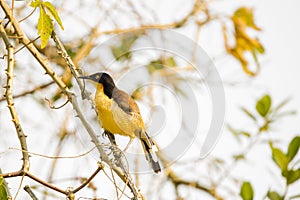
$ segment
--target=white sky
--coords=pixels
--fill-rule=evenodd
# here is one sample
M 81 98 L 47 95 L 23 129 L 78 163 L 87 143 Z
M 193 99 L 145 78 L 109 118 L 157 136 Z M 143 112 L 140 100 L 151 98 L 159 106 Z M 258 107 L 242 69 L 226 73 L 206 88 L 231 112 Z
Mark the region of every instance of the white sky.
M 300 53 L 299 49 L 300 45 L 300 11 L 300 1 L 294 0 L 281 1 L 279 0 L 266 0 L 260 1 L 233 1 L 238 4 L 247 4 L 254 7 L 256 24 L 264 30 L 259 36 L 266 49 L 266 53 L 262 60 L 262 67 L 260 75 L 253 81 L 249 81 L 244 86 L 225 90 L 229 106 L 227 108 L 227 119 L 233 125 L 240 127 L 244 127 L 248 125 L 243 122 L 241 124 L 235 120 L 243 116 L 239 111 L 230 112 L 231 106 L 250 105 L 264 93 L 269 93 L 273 98 L 275 104 L 288 97 L 293 97 L 287 109 L 296 109 L 298 113 L 300 112 L 299 101 L 300 103 L 300 91 L 299 89 L 300 81 L 299 77 L 300 73 Z M 257 200 L 262 198 L 269 187 L 283 193 L 279 188 L 285 184 L 278 178 L 280 173 L 278 169 L 270 159 L 270 149 L 259 146 L 249 154 L 249 162 L 237 166 L 235 173 L 239 173 L 242 178 L 250 180 L 253 184 Z M 285 144 L 291 140 L 295 134 L 300 134 L 300 121 L 299 114 L 295 116 L 289 117 L 281 121 L 272 129 L 271 134 L 267 137 L 278 138 Z M 232 144 L 232 141 L 223 135 L 215 150 L 216 154 L 222 153 L 224 149 L 223 145 L 228 145 L 229 148 Z M 290 194 L 299 193 L 300 183 L 298 182 L 296 186 L 289 190 Z M 267 171 L 268 167 L 272 171 Z

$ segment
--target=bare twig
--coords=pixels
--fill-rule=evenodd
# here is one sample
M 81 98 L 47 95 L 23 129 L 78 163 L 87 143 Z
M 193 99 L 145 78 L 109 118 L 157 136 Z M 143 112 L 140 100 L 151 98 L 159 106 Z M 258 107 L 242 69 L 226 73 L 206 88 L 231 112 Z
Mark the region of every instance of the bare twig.
M 66 191 L 63 190 L 49 183 L 42 180 L 29 172 L 26 172 L 26 173 L 22 170 L 16 172 L 6 173 L 5 173 L 1 175 L 5 178 L 9 178 L 21 176 L 26 176 L 45 186 L 54 190 L 58 192 L 66 195 L 67 194 Z
M 7 79 L 5 97 L 7 101 L 7 104 L 11 114 L 12 120 L 15 126 L 22 150 L 24 150 L 24 152 L 22 152 L 23 160 L 23 164 L 22 168 L 23 170 L 28 171 L 30 166 L 29 158 L 29 154 L 25 151 L 28 151 L 26 139 L 26 137 L 24 133 L 17 114 L 14 104 L 12 93 L 13 84 L 14 70 L 14 49 L 9 40 L 6 34 L 4 27 L 0 23 L 0 32 L 6 46 L 8 58 L 7 56 L 7 69 L 6 71 Z
M 38 200 L 38 199 L 31 189 L 27 184 L 24 188 L 24 189 L 29 195 L 32 199 L 33 200 Z
M 57 76 L 50 66 L 42 56 L 36 48 L 30 41 L 19 25 L 17 20 L 12 16 L 9 8 L 5 1 L 0 0 L 0 5 L 14 28 L 16 33 L 23 44 L 27 44 L 26 47 L 40 64 L 46 72 L 53 80 L 67 97 L 76 112 L 79 118 L 89 134 L 93 142 L 95 143 L 103 161 L 107 163 L 109 166 L 113 168 L 115 172 L 123 181 L 123 182 L 127 184 L 131 190 L 133 194 L 136 200 L 140 195 L 138 190 L 135 186 L 130 177 L 129 174 L 125 174 L 122 170 L 112 163 L 102 147 L 99 145 L 98 137 L 89 124 L 81 111 L 76 99 L 73 94 L 62 80 L 61 78 Z M 28 174 L 28 176 L 46 186 L 64 194 L 69 195 L 69 193 L 63 191 L 44 181 L 42 181 L 38 178 L 33 176 L 32 174 Z M 70 68 L 73 75 L 77 78 L 77 73 L 73 67 L 72 61 L 66 53 L 65 58 L 69 61 L 66 63 L 70 64 Z M 19 171 L 11 174 L 17 174 L 17 176 L 21 176 L 19 175 L 24 173 L 23 169 Z M 77 80 L 78 85 L 83 86 L 81 82 Z M 28 156 L 27 151 L 22 153 Z M 59 47 L 63 47 L 62 43 L 60 43 Z M 64 48 L 62 50 L 66 51 Z
M 68 189 L 66 190 L 61 189 L 52 184 L 45 181 L 32 174 L 29 172 L 19 171 L 11 173 L 6 173 L 0 175 L 4 178 L 10 178 L 20 176 L 24 176 L 28 177 L 45 186 L 49 188 L 65 195 L 75 194 L 75 193 L 79 191 L 87 185 L 98 173 L 98 172 L 104 168 L 104 167 L 101 163 L 97 165 L 99 166 L 98 167 L 92 175 L 82 184 L 75 189 L 73 190 Z
M 115 184 L 116 188 L 117 189 L 119 190 L 117 191 L 122 191 L 122 189 L 117 185 L 115 183 L 115 180 L 109 176 L 105 170 L 103 170 L 104 174 L 106 175 L 109 180 L 110 182 L 111 180 L 111 183 Z M 130 198 L 125 192 L 124 195 L 125 196 L 130 199 Z
M 69 99 L 65 100 L 67 101 L 62 104 L 63 105 L 58 106 L 54 106 L 52 101 L 47 98 L 44 99 L 48 102 L 49 107 L 52 109 L 60 109 L 69 103 Z
M 93 151 L 96 147 L 96 146 L 87 151 L 81 154 L 73 156 L 60 156 L 59 157 L 57 152 L 56 154 L 57 156 L 52 156 L 44 155 L 37 153 L 31 152 L 27 152 L 31 155 L 33 155 L 42 157 L 50 159 L 72 159 L 82 157 L 88 154 Z M 13 148 L 8 148 L 10 149 L 22 151 L 21 149 Z
M 196 181 L 186 180 L 178 176 L 170 167 L 166 167 L 166 170 L 165 170 L 167 178 L 173 183 L 177 191 L 179 186 L 181 185 L 194 188 L 204 192 L 208 194 L 218 200 L 223 200 L 223 196 L 222 198 L 215 190 L 215 187 L 210 187 L 212 188 L 203 185 Z M 168 160 L 166 158 L 162 153 L 163 152 L 159 152 L 158 155 L 164 166 L 168 166 L 169 164 Z
M 73 190 L 73 193 L 75 193 L 82 189 L 83 188 L 89 183 L 91 182 L 93 178 L 97 175 L 99 171 L 104 169 L 104 165 L 102 163 L 98 163 L 98 167 L 94 173 L 81 185 Z
M 187 23 L 190 18 L 194 16 L 200 11 L 202 0 L 196 0 L 192 9 L 185 17 L 180 20 L 179 21 L 166 24 L 155 24 L 141 25 L 141 26 L 124 29 L 117 29 L 104 31 L 98 32 L 99 37 L 101 35 L 119 34 L 129 32 L 142 31 L 148 29 L 167 29 L 178 28 L 182 27 Z
M 55 82 L 51 81 L 50 82 L 37 86 L 31 90 L 26 91 L 21 93 L 17 95 L 14 95 L 13 97 L 14 99 L 19 98 L 25 96 L 29 94 L 32 94 L 39 90 L 41 90 L 45 88 L 46 88 L 54 83 Z M 1 102 L 7 99 L 5 98 L 1 98 L 0 101 Z
M 57 163 L 59 157 L 60 153 L 61 153 L 64 141 L 70 136 L 70 135 L 67 129 L 68 118 L 67 116 L 64 120 L 63 125 L 60 131 L 59 132 L 59 141 L 56 147 L 55 156 L 52 156 L 53 160 L 53 161 L 49 170 L 48 171 L 48 175 L 47 180 L 48 182 L 52 182 L 53 181 L 53 177 L 56 166 L 58 162 Z M 44 193 L 43 199 L 46 199 L 47 197 L 47 190 L 45 190 Z
M 121 179 L 131 190 L 135 198 L 137 198 L 141 195 L 132 180 L 129 173 L 126 173 L 117 166 L 111 162 L 111 161 L 105 152 L 101 145 L 99 145 L 99 141 L 97 136 L 89 124 L 80 110 L 76 98 L 74 98 L 72 102 L 73 108 L 76 110 L 78 118 L 79 118 L 86 129 L 93 142 L 97 147 L 97 149 L 100 154 L 102 160 L 110 166 Z M 79 72 L 75 70 L 75 68 L 74 64 L 72 60 L 65 49 L 62 43 L 55 33 L 56 32 L 52 32 L 52 37 L 60 53 L 65 60 L 73 75 L 82 92 L 82 97 L 84 98 L 88 98 L 90 103 L 92 104 L 92 109 L 93 107 L 96 113 L 98 112 L 95 109 L 94 103 L 90 96 L 91 95 L 88 95 L 84 89 L 84 85 L 82 83 L 77 77 L 78 73 Z

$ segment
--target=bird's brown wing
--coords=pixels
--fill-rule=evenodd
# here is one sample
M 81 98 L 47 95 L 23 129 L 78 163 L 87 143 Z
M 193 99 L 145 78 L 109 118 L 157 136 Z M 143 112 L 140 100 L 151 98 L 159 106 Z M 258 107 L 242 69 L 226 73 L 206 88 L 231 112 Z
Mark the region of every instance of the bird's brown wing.
M 115 89 L 112 96 L 113 99 L 118 105 L 125 113 L 130 114 L 131 112 L 140 114 L 140 112 L 138 107 L 134 100 L 125 92 L 121 90 L 117 89 Z
M 115 89 L 114 90 L 112 97 L 114 101 L 118 106 L 114 109 L 114 118 L 117 125 L 126 133 L 132 133 L 136 136 L 141 139 L 143 149 L 145 153 L 146 158 L 154 172 L 157 173 L 161 171 L 161 168 L 156 155 L 157 148 L 154 142 L 147 134 L 144 129 L 144 125 L 138 106 L 134 100 L 125 92 L 121 90 Z M 119 112 L 121 108 L 125 113 Z

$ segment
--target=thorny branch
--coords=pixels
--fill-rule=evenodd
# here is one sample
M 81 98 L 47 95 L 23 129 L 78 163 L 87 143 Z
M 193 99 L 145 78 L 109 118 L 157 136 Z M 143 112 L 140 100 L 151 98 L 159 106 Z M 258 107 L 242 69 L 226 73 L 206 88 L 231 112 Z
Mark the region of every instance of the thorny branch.
M 131 190 L 135 197 L 136 198 L 140 197 L 141 195 L 132 180 L 129 173 L 125 172 L 122 170 L 117 166 L 111 162 L 111 161 L 104 151 L 104 150 L 101 145 L 97 145 L 99 144 L 98 138 L 94 131 L 92 129 L 89 124 L 86 120 L 83 115 L 79 110 L 79 106 L 78 106 L 76 98 L 74 98 L 72 103 L 74 108 L 77 112 L 77 114 L 79 118 L 85 127 L 92 140 L 95 144 L 101 156 L 101 159 L 108 164 L 121 179 Z M 84 98 L 88 98 L 89 102 L 91 103 L 93 108 L 95 108 L 93 101 L 90 96 L 91 95 L 86 94 L 86 90 L 85 92 L 82 82 L 77 78 L 78 73 L 75 69 L 74 63 L 68 54 L 62 43 L 53 30 L 52 37 L 53 39 L 56 44 L 56 45 L 62 56 L 66 61 L 66 62 L 77 82 L 82 92 L 82 96 L 84 100 Z M 98 112 L 94 109 L 96 113 Z
M 130 178 L 129 174 L 126 174 L 120 169 L 116 166 L 112 164 L 109 158 L 99 143 L 97 136 L 84 117 L 83 113 L 81 111 L 77 102 L 76 98 L 74 98 L 74 94 L 70 91 L 61 78 L 57 76 L 50 66 L 31 42 L 23 31 L 19 25 L 17 20 L 11 14 L 10 9 L 4 1 L 0 0 L 0 4 L 6 15 L 9 20 L 14 28 L 17 35 L 20 40 L 37 60 L 47 73 L 53 80 L 67 97 L 77 114 L 77 115 L 86 129 L 90 136 L 92 140 L 95 144 L 101 156 L 101 159 L 109 165 L 116 172 L 123 182 L 127 184 L 131 190 L 133 194 L 136 199 L 141 196 L 138 190 Z M 78 73 L 75 70 L 74 65 L 56 34 L 54 33 L 52 36 L 63 56 L 66 59 L 67 63 L 71 70 L 72 73 L 76 78 Z M 83 88 L 82 84 L 77 78 L 77 82 L 80 87 Z M 23 170 L 16 173 L 19 175 L 24 174 Z M 22 153 L 28 156 L 27 149 L 24 150 L 27 150 Z
M 9 40 L 3 27 L 1 23 L 0 25 L 0 29 L 1 35 L 4 41 L 7 51 L 7 69 L 6 71 L 7 79 L 5 96 L 6 98 L 8 107 L 10 111 L 13 123 L 14 123 L 18 137 L 22 149 L 22 153 L 23 159 L 22 157 L 23 163 L 22 170 L 26 171 L 25 172 L 29 170 L 30 166 L 28 150 L 26 138 L 21 125 L 14 105 L 14 102 L 12 94 L 13 83 L 14 73 L 14 49 Z
M 0 0 L 0 5 L 6 16 L 7 17 L 14 28 L 16 34 L 21 43 L 23 43 L 29 51 L 40 64 L 44 69 L 46 72 L 53 80 L 59 87 L 62 91 L 62 92 L 68 96 L 69 100 L 71 100 L 73 96 L 71 92 L 70 92 L 68 88 L 61 79 L 52 69 L 45 59 L 39 52 L 33 44 L 28 38 L 21 28 L 18 22 L 15 18 L 15 17 L 11 15 L 11 10 L 8 6 L 4 1 L 5 0 Z
M 46 72 L 53 80 L 59 87 L 68 98 L 79 118 L 82 122 L 99 151 L 103 161 L 109 164 L 118 175 L 130 188 L 135 197 L 139 197 L 139 193 L 131 179 L 118 168 L 113 165 L 102 148 L 95 133 L 92 129 L 89 124 L 85 119 L 79 108 L 78 104 L 74 95 L 68 88 L 60 78 L 55 73 L 42 56 L 22 31 L 14 17 L 10 14 L 10 10 L 4 1 L 0 0 L 1 6 L 5 12 L 11 23 L 15 29 L 18 37 L 25 46 L 39 62 Z M 152 28 L 164 29 L 171 28 L 177 28 L 181 27 L 187 23 L 189 19 L 193 16 L 198 12 L 200 8 L 201 0 L 196 0 L 193 8 L 189 14 L 180 21 L 164 25 L 160 24 L 148 25 L 142 25 L 138 27 L 134 28 L 124 29 L 117 29 L 109 31 L 105 31 L 99 32 L 96 29 L 94 37 L 106 34 L 116 34 L 131 31 L 138 30 L 142 30 Z M 184 180 L 179 177 L 169 168 L 166 174 L 169 179 L 176 187 L 179 185 L 184 185 L 196 188 L 209 194 L 217 199 L 223 199 L 217 195 L 214 190 L 206 187 L 196 182 Z M 77 78 L 78 72 L 71 58 L 70 58 L 56 34 L 53 31 L 52 37 L 55 42 L 59 52 L 66 62 L 76 80 L 77 83 L 81 89 L 84 92 L 82 84 Z M 32 174 L 19 171 L 20 172 L 13 174 L 16 176 L 20 176 L 24 175 L 29 177 L 46 186 L 47 186 L 47 183 L 40 180 Z M 84 187 L 89 182 L 85 182 L 84 185 L 79 186 L 77 189 L 73 190 L 74 193 L 78 191 Z M 68 195 L 70 191 L 61 190 L 56 188 L 58 192 Z M 87 181 L 89 181 L 99 172 L 95 172 Z M 55 188 L 54 186 L 50 184 L 50 188 Z M 10 177 L 7 173 L 5 177 Z M 85 95 L 89 98 L 89 95 Z M 97 170 L 102 170 L 98 168 Z

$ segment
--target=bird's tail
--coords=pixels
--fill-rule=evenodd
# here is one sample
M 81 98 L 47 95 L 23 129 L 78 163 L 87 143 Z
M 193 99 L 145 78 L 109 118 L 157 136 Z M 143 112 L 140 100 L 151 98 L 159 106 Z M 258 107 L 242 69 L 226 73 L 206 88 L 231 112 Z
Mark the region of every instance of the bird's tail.
M 147 137 L 143 137 L 139 138 L 141 139 L 142 146 L 145 153 L 146 158 L 154 172 L 157 173 L 161 171 L 161 168 L 157 158 L 156 153 L 158 150 L 158 149 L 155 144 L 153 140 L 148 136 L 146 132 L 145 131 L 145 136 Z

